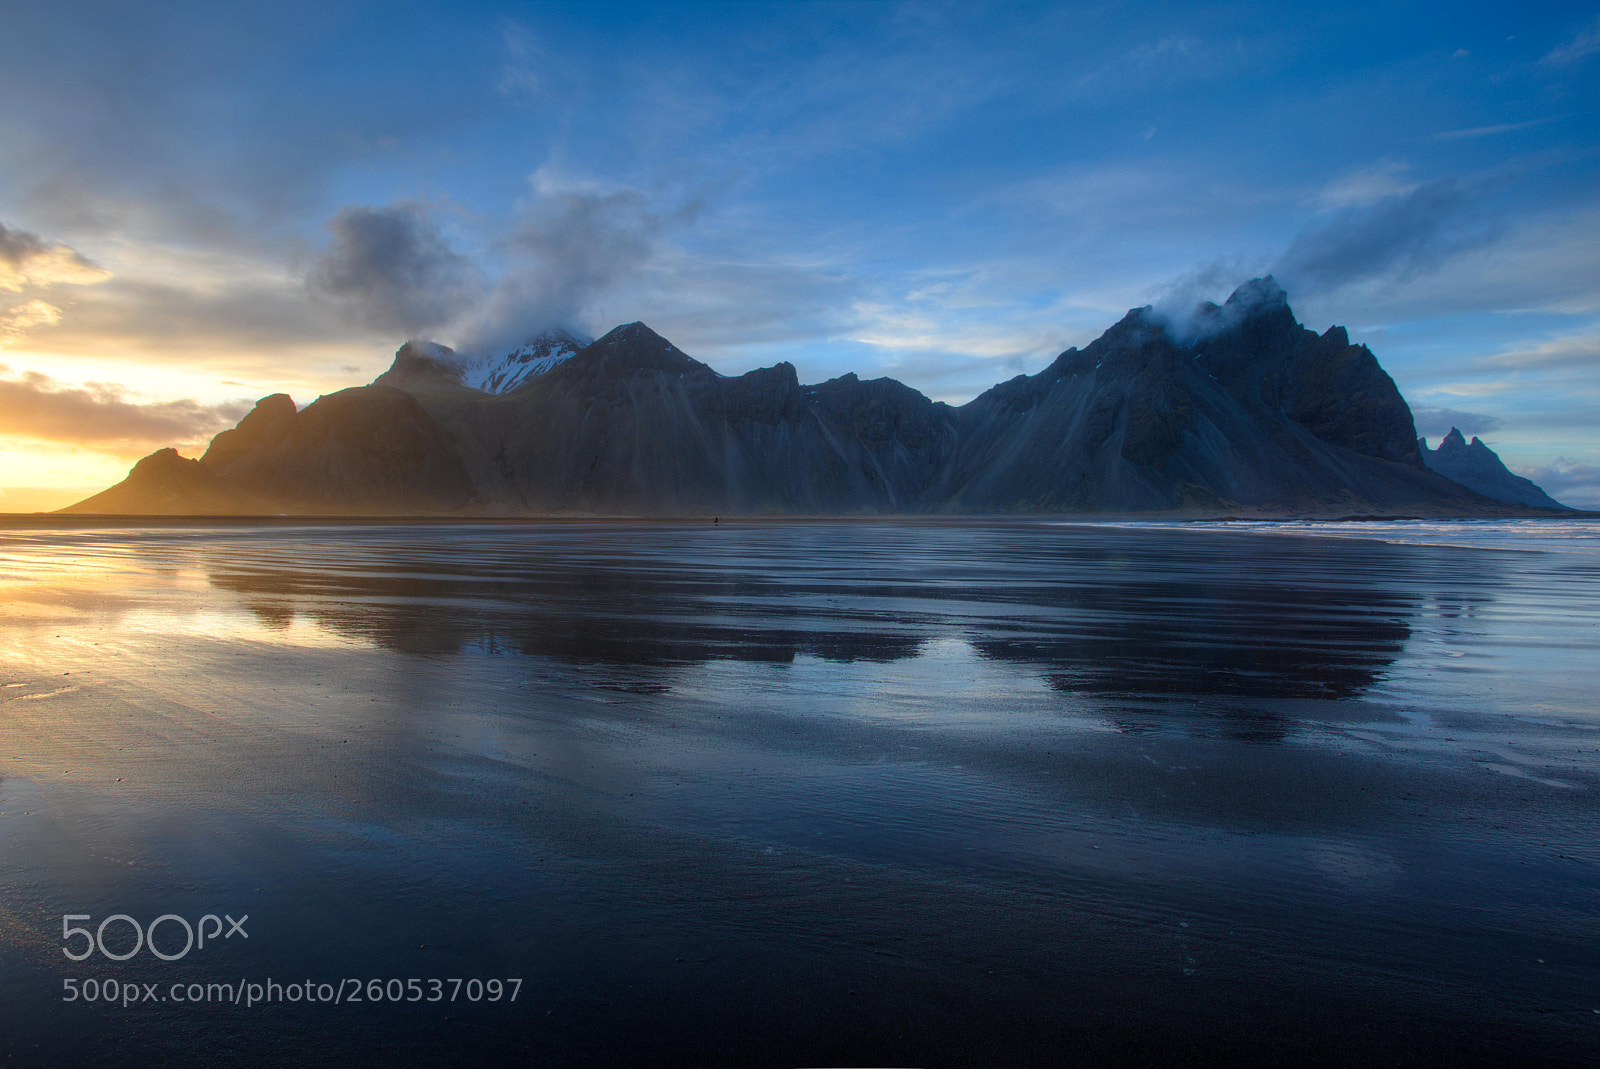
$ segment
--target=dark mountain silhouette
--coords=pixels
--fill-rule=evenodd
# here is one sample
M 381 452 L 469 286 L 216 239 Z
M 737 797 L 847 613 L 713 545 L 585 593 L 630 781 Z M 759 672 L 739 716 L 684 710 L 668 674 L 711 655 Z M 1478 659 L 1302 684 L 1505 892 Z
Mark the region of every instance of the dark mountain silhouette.
M 1535 507 L 1564 509 L 1568 508 L 1555 500 L 1529 479 L 1516 475 L 1507 469 L 1497 454 L 1476 436 L 1468 445 L 1459 429 L 1452 427 L 1451 432 L 1443 438 L 1436 450 L 1428 449 L 1425 438 L 1418 439 L 1418 446 L 1425 462 L 1431 469 L 1490 498 Z
M 267 502 L 250 494 L 215 474 L 198 460 L 183 458 L 175 449 L 165 448 L 141 459 L 122 482 L 85 500 L 58 511 L 98 514 L 185 515 L 251 515 L 277 511 Z
M 639 323 L 624 325 L 571 354 L 572 336 L 548 334 L 517 351 L 530 359 L 472 363 L 442 345 L 412 341 L 399 348 L 393 367 L 371 384 L 323 397 L 299 412 L 285 394 L 264 398 L 236 428 L 219 434 L 198 465 L 214 479 L 210 513 L 258 500 L 265 511 L 316 514 L 475 514 L 726 515 L 1065 512 L 1098 511 L 1324 515 L 1365 514 L 1481 515 L 1517 511 L 1430 470 L 1420 450 L 1409 408 L 1371 353 L 1336 327 L 1319 336 L 1297 324 L 1282 290 L 1270 277 L 1245 284 L 1222 306 L 1204 304 L 1180 326 L 1147 308 L 1135 310 L 1085 350 L 1069 349 L 1041 373 L 1004 382 L 959 409 L 939 403 L 892 379 L 861 380 L 852 374 L 804 387 L 789 363 L 724 378 Z M 153 503 L 172 499 L 156 478 L 170 464 L 72 507 L 69 511 L 167 511 Z M 187 474 L 186 492 L 203 496 L 203 487 Z

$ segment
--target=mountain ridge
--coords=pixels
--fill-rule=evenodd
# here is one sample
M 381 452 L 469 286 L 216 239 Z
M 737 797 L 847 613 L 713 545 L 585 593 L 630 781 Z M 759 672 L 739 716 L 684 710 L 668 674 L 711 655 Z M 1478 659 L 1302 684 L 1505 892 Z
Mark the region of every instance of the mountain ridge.
M 1425 462 L 1432 469 L 1459 483 L 1487 496 L 1535 507 L 1571 510 L 1551 497 L 1539 486 L 1527 478 L 1516 475 L 1507 468 L 1496 453 L 1474 435 L 1469 445 L 1459 428 L 1453 427 L 1436 449 L 1429 449 L 1424 438 L 1419 438 L 1417 444 Z
M 1067 349 L 1038 374 L 1017 376 L 954 408 L 890 378 L 863 380 L 853 373 L 805 386 L 788 362 L 730 377 L 721 375 L 636 321 L 522 375 L 507 392 L 490 392 L 468 385 L 467 361 L 445 347 L 415 340 L 400 346 L 393 366 L 369 385 L 326 395 L 299 412 L 284 394 L 265 397 L 235 428 L 217 435 L 199 465 L 242 495 L 297 514 L 618 515 L 813 515 L 1079 513 L 1485 515 L 1518 510 L 1433 471 L 1425 461 L 1408 406 L 1371 352 L 1336 326 L 1319 335 L 1297 323 L 1282 288 L 1269 276 L 1242 285 L 1223 305 L 1203 304 L 1181 324 L 1151 308 L 1134 309 L 1087 347 Z M 101 495 L 62 511 L 86 511 Z M 116 500 L 138 500 L 133 488 Z

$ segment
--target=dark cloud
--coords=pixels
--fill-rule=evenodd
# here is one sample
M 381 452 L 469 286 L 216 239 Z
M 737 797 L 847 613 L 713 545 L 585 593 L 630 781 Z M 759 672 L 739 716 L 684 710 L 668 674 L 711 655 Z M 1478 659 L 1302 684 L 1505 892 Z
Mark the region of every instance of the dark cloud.
M 1491 415 L 1468 412 L 1441 407 L 1411 409 L 1419 436 L 1431 438 L 1442 438 L 1453 428 L 1457 428 L 1465 435 L 1470 436 L 1488 434 L 1500 429 L 1502 425 L 1499 419 Z
M 1297 235 L 1271 271 L 1293 295 L 1300 296 L 1333 291 L 1352 283 L 1382 279 L 1406 279 L 1431 272 L 1453 255 L 1484 244 L 1493 236 L 1491 228 L 1477 223 L 1471 215 L 1471 198 L 1454 179 L 1442 178 L 1364 205 L 1347 207 Z
M 345 207 L 327 224 L 334 236 L 333 246 L 316 262 L 306 278 L 311 291 L 343 304 L 363 323 L 376 329 L 398 331 L 413 335 L 439 328 L 458 319 L 482 298 L 482 276 L 470 262 L 452 248 L 423 205 L 407 200 L 377 208 Z
M 595 301 L 638 272 L 657 254 L 660 235 L 671 226 L 693 220 L 701 205 L 695 197 L 670 210 L 658 210 L 649 196 L 635 189 L 608 191 L 545 190 L 525 208 L 510 236 L 501 244 L 507 267 L 490 294 L 462 327 L 460 342 L 469 349 L 493 349 L 518 344 L 540 331 L 555 326 L 578 327 Z
M 345 207 L 328 224 L 335 241 L 306 274 L 309 290 L 342 305 L 364 325 L 381 330 L 446 337 L 467 350 L 489 350 L 515 345 L 550 327 L 580 327 L 594 301 L 637 272 L 655 256 L 659 236 L 668 226 L 691 219 L 700 205 L 694 198 L 671 210 L 658 211 L 645 193 L 627 188 L 614 191 L 544 191 L 523 208 L 506 235 L 492 244 L 493 263 L 475 263 L 454 249 L 423 204 L 403 200 L 380 208 Z
M 194 400 L 142 403 L 128 400 L 125 388 L 118 384 L 90 383 L 81 388 L 63 387 L 42 373 L 26 372 L 15 378 L 6 376 L 9 370 L 0 365 L 0 433 L 109 448 L 127 447 L 140 448 L 197 442 L 237 422 L 250 408 L 242 404 L 206 405 Z

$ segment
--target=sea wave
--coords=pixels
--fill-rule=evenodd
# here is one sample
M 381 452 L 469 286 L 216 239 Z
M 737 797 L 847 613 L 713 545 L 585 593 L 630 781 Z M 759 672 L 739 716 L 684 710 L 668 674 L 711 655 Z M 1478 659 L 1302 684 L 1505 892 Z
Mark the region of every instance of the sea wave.
M 1317 537 L 1372 539 L 1397 544 L 1430 545 L 1532 552 L 1577 552 L 1600 555 L 1600 521 L 1557 518 L 1506 519 L 1330 521 L 1288 520 L 1161 521 L 1074 522 L 1078 525 L 1150 530 L 1157 529 L 1210 530 Z

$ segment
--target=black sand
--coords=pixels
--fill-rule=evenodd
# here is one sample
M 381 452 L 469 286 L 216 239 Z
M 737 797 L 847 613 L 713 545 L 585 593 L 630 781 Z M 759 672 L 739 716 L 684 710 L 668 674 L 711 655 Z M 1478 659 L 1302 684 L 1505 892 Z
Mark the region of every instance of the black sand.
M 16 528 L 0 537 L 0 1056 L 18 1064 L 896 1065 L 1592 1063 L 1600 1045 L 1600 697 L 1600 556 L 1229 532 L 1012 524 L 574 524 Z M 170 984 L 522 978 L 517 1000 L 312 1004 L 64 1003 L 62 979 Z M 224 940 L 175 962 L 63 958 L 62 915 L 249 915 L 249 939 Z

